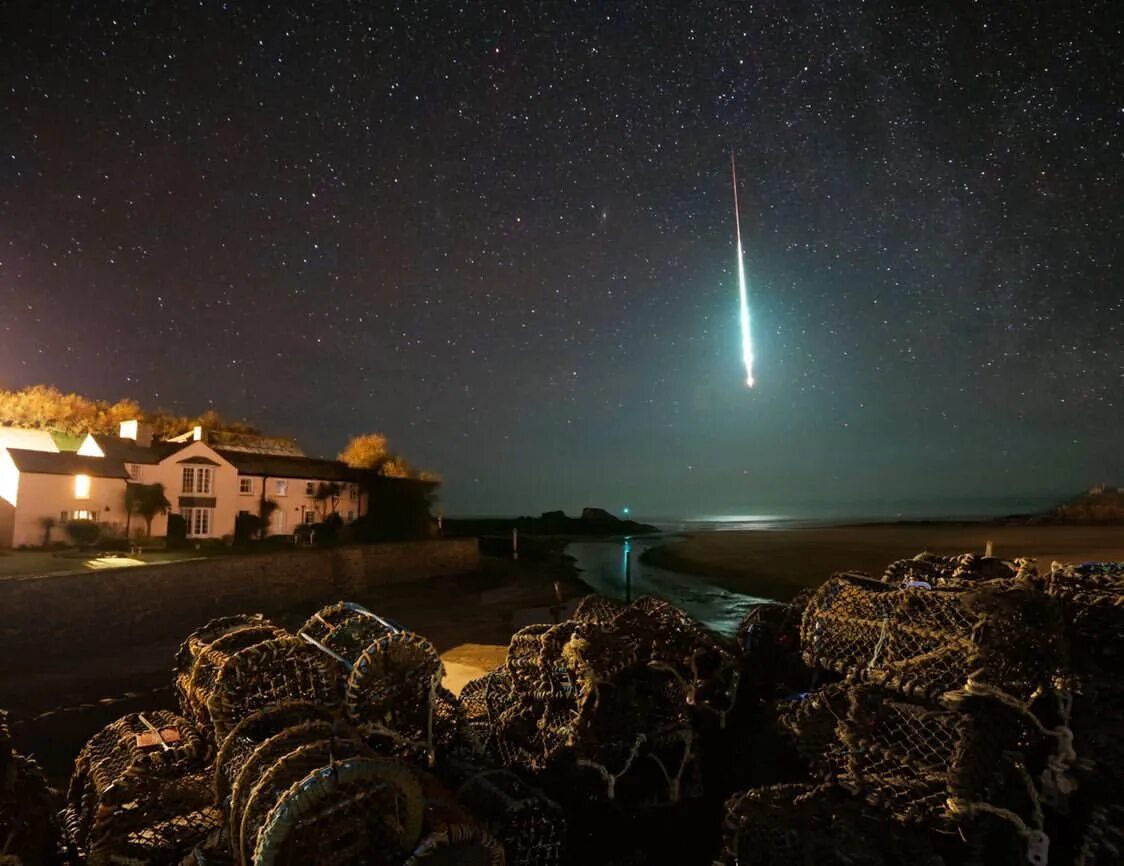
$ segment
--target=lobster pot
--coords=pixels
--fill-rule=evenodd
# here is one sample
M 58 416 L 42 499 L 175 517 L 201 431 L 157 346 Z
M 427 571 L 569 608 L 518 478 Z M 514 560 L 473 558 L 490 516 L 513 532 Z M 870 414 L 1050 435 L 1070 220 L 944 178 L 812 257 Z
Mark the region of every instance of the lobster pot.
M 240 721 L 257 710 L 281 706 L 293 701 L 300 701 L 317 704 L 330 711 L 337 710 L 341 702 L 337 662 L 297 637 L 289 635 L 262 641 L 243 648 L 227 658 L 219 669 L 208 698 L 207 709 L 213 724 L 215 741 L 221 743 Z
M 837 728 L 848 712 L 850 704 L 850 686 L 846 683 L 835 683 L 793 699 L 778 702 L 776 706 L 777 724 L 791 739 L 799 755 L 817 778 L 825 779 L 833 776 L 841 769 L 842 749 Z
M 457 792 L 457 802 L 468 809 L 502 845 L 506 855 L 507 866 L 561 866 L 565 839 L 565 820 L 561 807 L 539 790 L 529 786 L 513 773 L 503 770 L 488 770 L 470 777 Z
M 1070 724 L 1074 738 L 1074 748 L 1079 763 L 1093 770 L 1104 791 L 1124 806 L 1124 691 L 1124 676 L 1114 680 L 1096 679 L 1077 680 L 1072 697 Z
M 210 736 L 213 726 L 209 713 L 208 705 L 213 695 L 218 674 L 224 664 L 235 654 L 257 643 L 283 635 L 285 631 L 259 615 L 239 615 L 214 620 L 190 635 L 177 653 L 173 681 L 182 712 L 206 736 Z
M 897 589 L 870 579 L 841 574 L 826 582 L 812 597 L 800 626 L 803 657 L 807 665 L 860 677 L 907 696 L 935 699 L 945 692 L 963 688 L 969 680 L 1000 689 L 1025 702 L 1041 687 L 1047 686 L 1065 661 L 1061 616 L 1055 601 L 1045 594 L 1022 584 L 1000 582 L 967 588 Z
M 931 840 L 863 814 L 858 804 L 835 787 L 783 784 L 755 788 L 736 794 L 727 800 L 723 831 L 723 851 L 715 866 L 886 866 L 905 863 L 915 866 L 942 866 L 945 862 L 935 850 Z
M 502 844 L 475 821 L 470 814 L 450 799 L 444 797 L 426 801 L 423 819 L 423 832 L 421 840 L 404 866 L 505 866 L 505 856 Z
M 575 621 L 602 624 L 608 624 L 625 606 L 623 602 L 596 594 L 590 594 L 580 600 L 571 618 Z
M 338 738 L 321 722 L 305 722 L 266 740 L 249 758 L 231 787 L 229 814 L 229 839 L 235 862 L 242 864 L 368 864 L 398 866 L 416 845 L 422 828 L 422 798 L 419 784 L 406 767 L 388 759 L 374 757 L 362 740 Z
M 1084 827 L 1072 861 L 1074 866 L 1117 866 L 1124 861 L 1124 804 L 1100 805 L 1095 808 L 1089 820 Z
M 740 674 L 740 661 L 734 651 L 734 646 L 717 638 L 682 611 L 666 602 L 650 597 L 641 597 L 617 614 L 611 624 L 613 631 L 632 647 L 638 662 L 670 672 L 681 682 L 691 714 L 700 716 L 699 721 L 716 720 L 721 727 L 736 703 Z
M 398 631 L 383 635 L 363 650 L 355 660 L 347 677 L 345 688 L 345 707 L 348 718 L 367 739 L 380 750 L 432 766 L 436 758 L 435 733 L 435 716 L 444 668 L 436 648 L 427 640 L 412 632 Z
M 318 610 L 299 628 L 298 635 L 306 636 L 350 661 L 354 661 L 363 651 L 378 639 L 401 629 L 358 604 L 342 601 Z
M 207 749 L 203 739 L 188 721 L 167 711 L 128 714 L 96 734 L 79 753 L 68 789 L 65 819 L 72 841 L 89 864 L 140 862 L 148 864 L 176 864 L 220 823 L 220 813 L 212 807 L 211 779 L 206 767 Z
M 4 862 L 4 853 L 15 858 L 15 863 L 25 866 L 40 866 L 54 861 L 59 833 L 55 815 L 57 806 L 42 770 L 34 760 L 17 753 L 12 749 L 6 713 L 0 709 L 0 841 L 0 862 Z
M 304 640 L 338 662 L 347 716 L 373 746 L 384 752 L 432 766 L 436 755 L 435 717 L 444 669 L 435 646 L 421 636 L 406 630 L 355 603 L 341 602 L 320 610 L 306 621 L 299 633 Z
M 923 584 L 929 587 L 948 586 L 953 587 L 996 580 L 1035 579 L 1038 575 L 1034 560 L 1018 559 L 1011 561 L 970 553 L 953 556 L 944 556 L 928 553 L 922 553 L 912 558 L 897 560 L 888 566 L 882 577 L 883 582 L 899 588 L 914 584 Z
M 1092 563 L 1080 566 L 1064 566 L 1054 563 L 1046 591 L 1058 600 L 1064 613 L 1066 630 L 1070 646 L 1070 665 L 1073 671 L 1087 677 L 1121 677 L 1124 670 L 1124 563 Z
M 464 761 L 486 760 L 504 763 L 498 733 L 503 715 L 516 706 L 518 699 L 509 669 L 503 666 L 467 683 L 462 689 L 459 696 L 458 719 L 455 756 Z
M 222 742 L 215 761 L 215 803 L 221 807 L 226 807 L 234 784 L 253 756 L 258 753 L 259 760 L 264 753 L 258 750 L 263 744 L 302 726 L 313 726 L 325 736 L 330 736 L 333 730 L 333 716 L 329 711 L 318 705 L 301 701 L 292 701 L 251 713 L 238 723 Z M 276 742 L 285 743 L 286 739 L 282 737 Z
M 1026 714 L 993 697 L 974 696 L 951 699 L 943 706 L 928 706 L 904 700 L 877 686 L 859 685 L 851 689 L 849 711 L 837 730 L 844 750 L 838 784 L 879 809 L 894 821 L 953 829 L 969 822 L 976 815 L 1002 808 L 1016 826 L 1020 823 L 1031 831 L 1041 831 L 1042 804 L 1034 779 L 1050 746 L 1037 736 L 1033 720 Z

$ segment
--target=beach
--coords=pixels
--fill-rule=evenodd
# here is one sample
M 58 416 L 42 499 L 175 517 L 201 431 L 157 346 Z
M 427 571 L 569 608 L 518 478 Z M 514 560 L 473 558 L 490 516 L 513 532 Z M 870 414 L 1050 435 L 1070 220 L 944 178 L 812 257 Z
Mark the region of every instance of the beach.
M 694 533 L 647 551 L 643 557 L 645 564 L 701 576 L 730 591 L 785 600 L 807 587 L 816 586 L 837 571 L 860 571 L 879 576 L 890 562 L 926 551 L 937 554 L 983 553 L 989 540 L 993 543 L 993 555 L 1007 559 L 1024 556 L 1036 559 L 1040 569 L 1047 572 L 1052 562 L 1124 561 L 1124 525 L 1014 525 L 984 522 L 964 523 L 929 522 L 784 529 L 780 530 L 714 531 Z

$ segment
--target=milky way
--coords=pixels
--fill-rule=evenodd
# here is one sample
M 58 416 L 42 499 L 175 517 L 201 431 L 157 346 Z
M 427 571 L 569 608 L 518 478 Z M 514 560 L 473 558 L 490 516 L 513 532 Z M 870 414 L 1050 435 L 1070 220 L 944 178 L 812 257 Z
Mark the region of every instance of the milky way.
M 44 381 L 106 399 L 125 396 L 191 413 L 214 407 L 300 439 L 311 453 L 334 454 L 351 433 L 380 430 L 415 463 L 442 472 L 447 513 L 631 505 L 634 514 L 803 509 L 826 502 L 861 511 L 916 499 L 1067 494 L 1099 480 L 1124 484 L 1118 432 L 1124 407 L 1124 308 L 1120 286 L 1120 83 L 1110 3 L 538 3 L 534 4 L 141 2 L 57 3 L 3 3 L 0 30 L 0 388 Z M 729 180 L 725 160 L 737 150 L 745 247 L 751 254 L 758 387 L 743 389 L 739 329 L 730 312 Z

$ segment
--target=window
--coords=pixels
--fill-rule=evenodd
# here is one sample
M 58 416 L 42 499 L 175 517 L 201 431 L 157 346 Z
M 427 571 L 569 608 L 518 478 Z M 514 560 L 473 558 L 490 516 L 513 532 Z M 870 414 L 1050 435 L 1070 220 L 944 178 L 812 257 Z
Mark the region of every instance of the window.
M 74 481 L 74 494 L 76 499 L 88 499 L 90 496 L 91 480 L 89 475 L 80 474 L 75 476 Z
M 131 480 L 138 482 L 142 481 L 143 469 L 142 465 L 134 463 L 128 463 L 124 465 Z
M 213 509 L 207 508 L 183 508 L 181 512 L 186 524 L 188 537 L 205 537 L 210 535 L 213 515 Z
M 239 494 L 253 494 L 253 478 L 239 478 Z
M 312 524 L 316 523 L 316 512 L 313 510 L 305 510 L 303 517 L 303 522 L 306 524 Z
M 349 498 L 353 501 L 359 500 L 359 489 L 358 485 L 354 484 L 349 484 Z
M 280 496 L 287 496 L 288 486 L 288 481 L 283 479 L 275 480 L 275 495 Z
M 305 490 L 305 495 L 310 497 L 315 496 L 317 491 L 317 487 L 316 482 L 312 481 L 306 481 Z
M 355 518 L 355 513 L 352 509 L 347 512 L 347 522 L 352 522 Z
M 84 509 L 78 509 L 70 512 L 69 516 L 69 520 L 85 520 L 92 521 L 96 519 L 96 512 Z M 66 511 L 62 513 L 66 516 Z
M 208 494 L 212 491 L 213 469 L 209 467 L 184 467 L 182 477 L 182 489 L 184 493 Z

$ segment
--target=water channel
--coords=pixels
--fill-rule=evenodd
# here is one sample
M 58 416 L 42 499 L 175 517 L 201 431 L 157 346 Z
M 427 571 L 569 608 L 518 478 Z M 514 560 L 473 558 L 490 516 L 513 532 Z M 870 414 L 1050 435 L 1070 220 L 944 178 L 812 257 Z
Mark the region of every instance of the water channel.
M 649 548 L 675 540 L 675 536 L 661 535 L 608 540 L 572 542 L 564 551 L 574 558 L 580 579 L 599 594 L 626 601 L 646 595 L 656 596 L 677 606 L 708 627 L 722 635 L 733 636 L 748 608 L 767 599 L 729 591 L 708 582 L 706 578 L 650 566 L 640 561 L 641 554 Z

